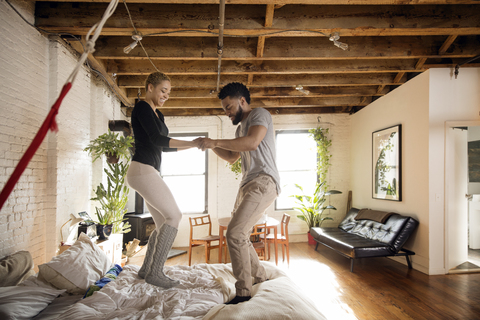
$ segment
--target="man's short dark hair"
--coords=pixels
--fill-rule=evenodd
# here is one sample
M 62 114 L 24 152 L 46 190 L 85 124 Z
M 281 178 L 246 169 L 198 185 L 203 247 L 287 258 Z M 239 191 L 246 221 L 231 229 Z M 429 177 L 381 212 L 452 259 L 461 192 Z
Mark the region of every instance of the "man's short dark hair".
M 248 105 L 249 103 L 250 105 L 250 93 L 248 89 L 244 84 L 237 82 L 233 82 L 226 85 L 222 88 L 218 94 L 218 98 L 221 100 L 225 99 L 226 97 L 235 98 L 239 98 L 244 97 Z

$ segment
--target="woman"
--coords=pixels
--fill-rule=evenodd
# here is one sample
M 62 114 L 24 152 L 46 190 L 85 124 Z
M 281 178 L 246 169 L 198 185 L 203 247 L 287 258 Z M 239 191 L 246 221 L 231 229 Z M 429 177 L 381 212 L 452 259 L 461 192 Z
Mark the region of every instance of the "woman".
M 182 215 L 171 192 L 159 174 L 162 151 L 177 151 L 177 149 L 186 149 L 198 146 L 198 142 L 172 139 L 167 136 L 169 132 L 164 120 L 164 116 L 157 108 L 162 107 L 169 97 L 171 89 L 170 77 L 160 72 L 156 72 L 149 75 L 145 84 L 146 93 L 145 100 L 137 103 L 134 108 L 131 117 L 131 122 L 135 139 L 135 152 L 126 177 L 128 185 L 143 197 L 156 225 L 156 229 L 150 237 L 144 262 L 139 272 L 139 276 L 144 278 L 146 282 L 164 288 L 170 288 L 179 284 L 179 282 L 168 277 L 163 273 L 163 267 L 176 236 Z

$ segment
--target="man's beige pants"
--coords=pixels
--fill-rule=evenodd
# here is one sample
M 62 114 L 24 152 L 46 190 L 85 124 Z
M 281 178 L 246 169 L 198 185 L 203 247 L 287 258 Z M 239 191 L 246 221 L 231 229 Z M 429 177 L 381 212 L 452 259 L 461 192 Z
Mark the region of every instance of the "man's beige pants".
M 250 234 L 254 226 L 262 216 L 265 211 L 273 202 L 277 196 L 276 184 L 271 176 L 262 174 L 249 182 L 239 189 L 234 208 L 232 214 L 232 218 L 228 226 L 226 235 L 232 266 L 234 276 L 237 280 L 235 285 L 237 296 L 251 296 L 252 282 L 252 275 L 255 279 L 255 282 L 261 282 L 266 280 L 265 268 L 260 264 L 257 254 L 250 240 Z

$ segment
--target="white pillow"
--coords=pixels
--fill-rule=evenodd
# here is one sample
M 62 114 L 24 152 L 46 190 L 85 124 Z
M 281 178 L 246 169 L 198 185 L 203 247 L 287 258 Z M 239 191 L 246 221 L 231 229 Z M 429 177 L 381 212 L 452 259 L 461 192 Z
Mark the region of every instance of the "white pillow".
M 35 316 L 48 306 L 56 297 L 66 291 L 39 287 L 11 286 L 9 287 L 4 287 L 0 288 L 0 319 L 4 320 L 29 319 Z
M 82 232 L 78 239 L 70 248 L 54 258 L 49 262 L 39 266 L 39 279 L 47 282 L 59 289 L 66 289 L 68 293 L 77 294 L 84 294 L 92 284 L 98 280 L 112 267 L 112 263 L 102 250 Z

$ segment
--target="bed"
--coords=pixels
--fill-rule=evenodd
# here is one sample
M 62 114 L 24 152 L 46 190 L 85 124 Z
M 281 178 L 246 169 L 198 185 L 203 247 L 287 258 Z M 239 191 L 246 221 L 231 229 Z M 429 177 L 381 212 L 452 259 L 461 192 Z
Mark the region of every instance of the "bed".
M 32 275 L 28 263 L 28 252 L 23 252 L 22 259 L 18 259 L 18 253 L 2 260 L 0 265 L 0 319 L 33 319 L 37 320 L 60 319 L 140 319 L 224 320 L 273 319 L 291 319 L 299 320 L 326 319 L 316 308 L 312 302 L 293 282 L 282 270 L 267 262 L 262 262 L 266 269 L 268 281 L 253 286 L 252 299 L 247 302 L 235 305 L 223 304 L 235 296 L 234 279 L 230 264 L 200 264 L 192 266 L 165 266 L 165 274 L 181 281 L 179 286 L 166 290 L 148 284 L 138 276 L 139 265 L 127 265 L 122 268 L 111 263 L 106 256 L 87 236 L 81 235 L 73 246 L 47 263 L 39 266 L 39 273 Z

